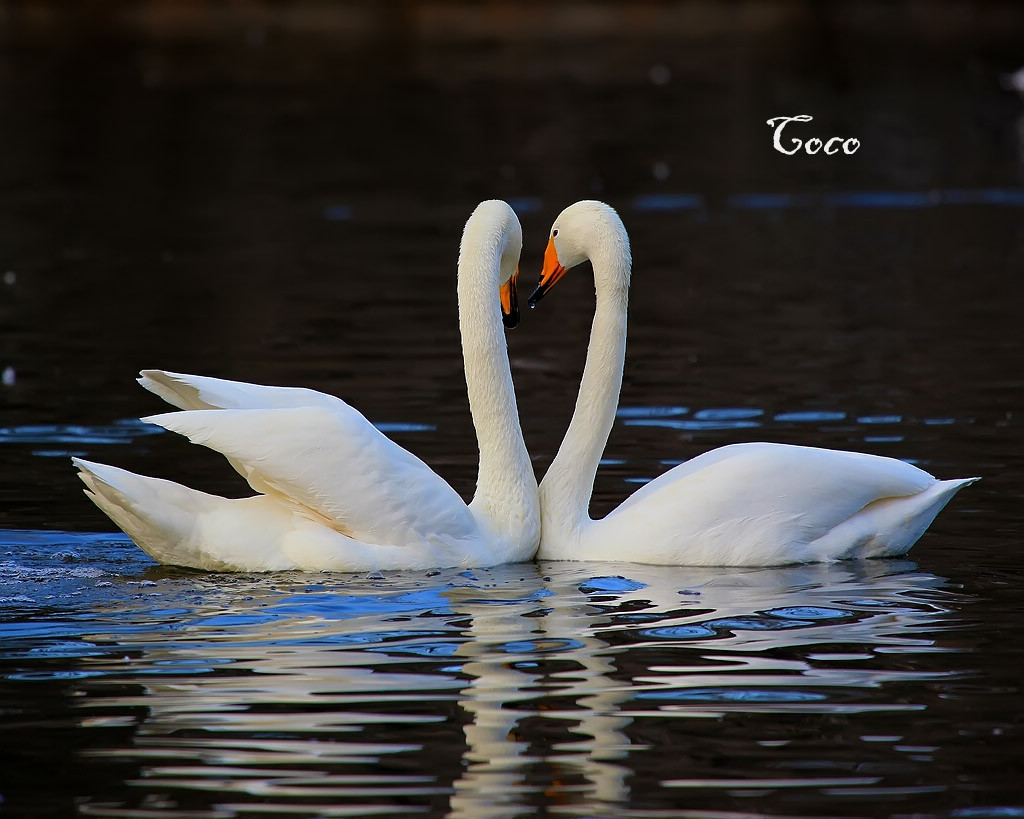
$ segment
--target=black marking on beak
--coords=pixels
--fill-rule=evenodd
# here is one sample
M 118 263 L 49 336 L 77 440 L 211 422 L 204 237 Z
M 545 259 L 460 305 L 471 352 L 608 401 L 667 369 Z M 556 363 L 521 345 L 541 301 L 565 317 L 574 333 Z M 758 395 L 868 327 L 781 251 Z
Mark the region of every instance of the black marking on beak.
M 517 284 L 518 272 L 510 283 L 510 292 L 509 297 L 510 305 L 507 313 L 502 305 L 502 318 L 503 324 L 506 329 L 512 329 L 518 326 L 520 319 Z
M 528 303 L 531 309 L 533 308 L 562 277 L 567 272 L 567 268 L 558 264 L 549 275 L 542 275 L 541 279 L 536 288 L 528 299 Z
M 532 310 L 536 305 L 544 296 L 550 288 L 542 283 L 539 283 L 527 301 Z

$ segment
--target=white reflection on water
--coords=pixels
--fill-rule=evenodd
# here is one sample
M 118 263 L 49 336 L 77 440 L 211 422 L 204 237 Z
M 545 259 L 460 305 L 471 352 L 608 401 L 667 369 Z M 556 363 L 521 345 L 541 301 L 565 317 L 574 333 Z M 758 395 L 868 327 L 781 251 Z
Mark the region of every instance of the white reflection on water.
M 764 570 L 702 570 L 622 564 L 526 564 L 467 572 L 397 573 L 383 580 L 334 575 L 273 578 L 171 574 L 140 582 L 121 579 L 93 593 L 90 616 L 23 624 L 23 636 L 41 638 L 49 648 L 45 671 L 31 669 L 29 649 L 21 653 L 24 670 L 89 685 L 73 700 L 79 731 L 135 725 L 129 742 L 94 743 L 80 752 L 81 759 L 134 762 L 138 806 L 157 797 L 205 804 L 228 815 L 291 810 L 330 815 L 366 815 L 445 808 L 451 817 L 504 817 L 533 804 L 556 804 L 571 814 L 608 810 L 629 816 L 631 776 L 641 766 L 672 771 L 660 778 L 662 788 L 714 788 L 717 780 L 652 757 L 661 751 L 643 738 L 654 725 L 683 737 L 698 724 L 734 715 L 914 713 L 925 708 L 927 684 L 950 672 L 917 668 L 911 655 L 935 651 L 957 596 L 943 589 L 944 581 L 905 562 L 877 561 Z M 825 785 L 850 789 L 886 784 L 886 776 L 840 777 L 811 772 L 800 780 L 825 800 Z M 113 815 L 132 806 L 96 797 L 84 804 L 92 815 Z M 722 771 L 720 788 L 735 790 L 744 771 Z M 759 789 L 773 789 L 763 769 L 748 773 Z M 744 741 L 753 746 L 766 737 L 752 732 Z M 777 787 L 794 788 L 792 770 Z

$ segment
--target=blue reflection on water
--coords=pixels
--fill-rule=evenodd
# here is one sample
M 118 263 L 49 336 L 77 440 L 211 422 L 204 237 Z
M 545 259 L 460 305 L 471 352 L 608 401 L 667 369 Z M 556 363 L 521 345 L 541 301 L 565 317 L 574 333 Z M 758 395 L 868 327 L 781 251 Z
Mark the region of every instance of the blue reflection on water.
M 24 425 L 12 427 L 0 427 L 0 444 L 58 444 L 95 445 L 114 445 L 130 443 L 141 437 L 163 434 L 167 431 L 162 427 L 136 419 L 121 419 L 110 424 L 94 425 L 56 424 L 36 425 Z M 421 432 L 436 430 L 436 425 L 405 422 L 373 422 L 374 427 L 383 432 Z M 67 450 L 37 450 L 32 453 L 44 457 L 69 454 Z
M 880 191 L 837 191 L 818 193 L 758 192 L 731 194 L 725 200 L 726 208 L 744 210 L 779 210 L 824 207 L 855 208 L 924 208 L 948 205 L 983 205 L 1016 207 L 1024 206 L 1024 189 L 1002 188 L 981 188 L 975 189 Z M 702 195 L 689 193 L 663 193 L 637 196 L 632 203 L 633 209 L 641 211 L 677 211 L 706 209 L 707 203 Z
M 733 689 L 729 688 L 711 689 L 667 689 L 655 691 L 645 691 L 637 693 L 637 699 L 649 699 L 706 702 L 758 703 L 769 702 L 819 702 L 829 699 L 825 694 L 781 688 L 777 689 Z
M 813 203 L 814 199 L 811 195 L 805 195 L 782 193 L 751 193 L 747 194 L 738 194 L 728 197 L 727 204 L 729 208 L 750 209 L 779 209 L 791 207 L 805 207 Z
M 670 417 L 687 414 L 690 410 L 686 407 L 678 406 L 668 406 L 660 405 L 658 406 L 620 406 L 616 412 L 616 417 L 627 419 L 646 419 L 653 418 Z
M 1024 189 L 978 189 L 946 190 L 941 193 L 941 199 L 944 203 L 955 204 L 983 204 L 1017 206 L 1024 206 Z
M 31 600 L 0 607 L 0 669 L 15 698 L 56 683 L 72 691 L 73 729 L 89 751 L 80 766 L 130 764 L 146 771 L 106 799 L 118 804 L 177 792 L 208 793 L 221 805 L 258 792 L 262 805 L 281 813 L 302 813 L 305 792 L 351 813 L 380 798 L 426 808 L 428 792 L 487 798 L 488 788 L 506 776 L 523 783 L 540 763 L 572 767 L 585 797 L 610 804 L 627 799 L 627 777 L 609 778 L 610 754 L 621 752 L 623 772 L 643 765 L 644 736 L 688 737 L 694 716 L 759 714 L 755 737 L 788 730 L 771 715 L 917 711 L 934 698 L 927 684 L 937 675 L 935 653 L 918 669 L 913 651 L 927 637 L 940 639 L 955 598 L 940 579 L 902 561 L 762 570 L 711 570 L 629 564 L 543 563 L 481 569 L 355 574 L 219 575 L 157 567 L 122 537 L 21 531 L 0 537 L 9 571 L 0 577 L 0 597 Z M 830 754 L 815 739 L 792 734 L 780 758 L 796 763 Z M 850 668 L 838 658 L 851 643 L 871 658 Z M 409 773 L 429 779 L 423 794 L 410 786 Z M 753 730 L 723 722 L 733 740 Z M 53 556 L 64 549 L 76 553 L 69 563 Z
M 603 576 L 590 578 L 583 584 L 578 587 L 580 591 L 587 594 L 606 592 L 620 592 L 633 591 L 644 588 L 646 584 L 621 576 Z
M 845 610 L 829 608 L 805 606 L 772 609 L 765 613 L 775 617 L 805 620 L 821 620 L 839 618 L 852 616 L 852 612 Z
M 397 422 L 372 422 L 373 426 L 383 433 L 400 432 L 423 432 L 436 430 L 436 425 L 419 423 Z
M 701 421 L 730 421 L 756 418 L 761 416 L 765 413 L 762 409 L 754 408 L 738 407 L 740 408 L 712 408 L 700 410 L 694 414 L 694 418 Z
M 639 632 L 642 635 L 658 639 L 679 640 L 697 639 L 717 636 L 717 632 L 712 628 L 706 625 L 678 625 L 645 629 Z
M 941 196 L 935 191 L 866 191 L 862 192 L 839 192 L 827 194 L 823 197 L 824 203 L 831 206 L 845 207 L 890 208 L 888 207 L 909 208 L 927 207 L 941 203 Z
M 780 413 L 774 416 L 774 421 L 804 423 L 829 422 L 844 420 L 846 417 L 846 412 L 836 411 L 811 410 L 809 411 L 800 411 Z
M 649 427 L 660 427 L 683 430 L 719 430 L 753 428 L 762 425 L 758 422 L 747 420 L 691 420 L 667 418 L 658 418 L 642 419 L 629 419 L 624 422 L 624 426 Z
M 89 426 L 85 425 L 62 425 L 58 424 L 38 425 L 26 425 L 14 427 L 0 427 L 0 443 L 37 444 L 41 443 L 48 444 L 60 443 L 109 445 L 129 443 L 139 437 L 164 433 L 164 428 L 136 419 L 123 419 L 110 424 Z
M 635 210 L 646 211 L 667 211 L 703 209 L 705 205 L 704 198 L 698 194 L 678 193 L 674 194 L 653 194 L 641 195 L 634 198 L 632 205 Z

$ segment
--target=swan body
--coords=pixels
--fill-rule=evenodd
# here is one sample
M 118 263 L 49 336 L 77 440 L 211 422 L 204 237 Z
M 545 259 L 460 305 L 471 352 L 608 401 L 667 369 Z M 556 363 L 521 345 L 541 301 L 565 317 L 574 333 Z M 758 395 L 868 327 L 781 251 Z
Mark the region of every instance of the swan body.
M 749 443 L 724 446 L 680 464 L 638 490 L 605 518 L 593 521 L 587 512 L 597 468 L 615 417 L 625 355 L 626 321 L 631 262 L 628 238 L 618 214 L 604 203 L 584 201 L 568 207 L 553 223 L 539 286 L 529 301 L 533 306 L 570 268 L 588 259 L 593 263 L 597 305 L 582 381 L 570 427 L 539 489 L 543 530 L 537 558 L 559 560 L 628 560 L 643 563 L 701 566 L 764 566 L 905 554 L 956 492 L 977 478 L 941 480 L 903 461 L 872 455 L 774 443 Z
M 144 418 L 223 454 L 259 495 L 241 499 L 225 499 L 170 482 L 75 458 L 88 496 L 146 552 L 161 563 L 213 570 L 267 571 L 289 569 L 352 571 L 494 565 L 531 559 L 539 542 L 539 509 L 536 479 L 522 438 L 501 319 L 515 311 L 514 284 L 522 240 L 518 219 L 505 202 L 482 202 L 467 222 L 460 251 L 458 289 L 460 322 L 470 407 L 478 437 L 480 460 L 476 495 L 469 504 L 423 462 L 385 436 L 342 399 L 307 389 L 267 386 L 154 370 L 142 371 L 139 383 L 181 410 Z

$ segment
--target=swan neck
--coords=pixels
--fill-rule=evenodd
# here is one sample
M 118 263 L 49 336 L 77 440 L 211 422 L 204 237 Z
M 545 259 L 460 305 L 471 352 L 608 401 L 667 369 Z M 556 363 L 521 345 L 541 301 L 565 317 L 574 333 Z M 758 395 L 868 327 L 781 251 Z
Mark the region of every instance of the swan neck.
M 463 355 L 470 410 L 477 436 L 479 451 L 479 467 L 476 490 L 471 506 L 489 520 L 501 535 L 508 536 L 521 520 L 538 519 L 536 481 L 523 438 L 508 358 L 498 296 L 500 260 L 503 246 L 499 236 L 492 236 L 482 247 L 463 248 L 459 266 L 458 301 Z
M 582 379 L 572 419 L 562 443 L 541 485 L 544 541 L 560 542 L 579 537 L 590 519 L 588 510 L 598 467 L 615 419 L 624 366 L 627 324 L 629 259 L 614 256 L 593 258 L 596 283 L 596 306 Z

